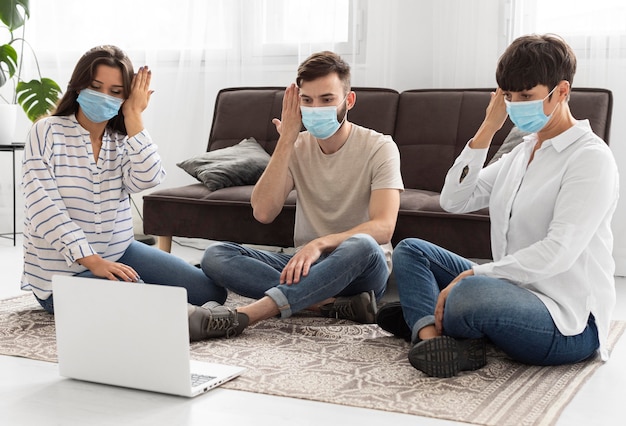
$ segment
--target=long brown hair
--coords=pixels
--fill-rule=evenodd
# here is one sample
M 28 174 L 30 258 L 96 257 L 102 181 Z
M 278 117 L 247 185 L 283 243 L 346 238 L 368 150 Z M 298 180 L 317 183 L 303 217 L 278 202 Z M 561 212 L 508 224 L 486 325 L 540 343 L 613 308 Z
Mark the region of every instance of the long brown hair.
M 77 98 L 80 91 L 90 86 L 95 76 L 96 70 L 98 65 L 105 65 L 120 69 L 122 75 L 123 85 L 123 98 L 127 99 L 130 93 L 131 82 L 134 75 L 133 65 L 127 55 L 118 47 L 110 45 L 104 45 L 92 48 L 81 57 L 76 65 L 65 93 L 59 102 L 52 115 L 57 116 L 66 116 L 77 113 L 79 105 L 77 101 Z M 121 107 L 119 113 L 108 121 L 107 128 L 125 135 L 127 134 Z

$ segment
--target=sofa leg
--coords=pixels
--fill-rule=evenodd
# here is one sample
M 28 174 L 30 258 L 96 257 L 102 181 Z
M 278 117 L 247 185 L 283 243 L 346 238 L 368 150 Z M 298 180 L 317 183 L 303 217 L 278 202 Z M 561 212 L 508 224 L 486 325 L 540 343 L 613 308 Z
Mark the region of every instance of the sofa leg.
M 172 240 L 172 236 L 158 236 L 158 247 L 159 249 L 169 253 L 170 251 L 171 253 Z

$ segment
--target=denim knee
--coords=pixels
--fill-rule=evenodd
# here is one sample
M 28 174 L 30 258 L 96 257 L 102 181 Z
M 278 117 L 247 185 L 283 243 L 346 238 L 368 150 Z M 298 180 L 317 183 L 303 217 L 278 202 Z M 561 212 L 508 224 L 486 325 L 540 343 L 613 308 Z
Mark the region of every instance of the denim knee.
M 238 249 L 236 244 L 225 242 L 217 242 L 210 245 L 206 248 L 201 261 L 201 266 L 206 275 L 208 270 L 215 266 L 219 266 L 222 262 L 223 256 L 230 256 L 235 255 L 241 253 Z
M 485 291 L 485 289 L 480 278 L 475 276 L 469 276 L 459 281 L 451 290 L 446 300 L 445 309 L 446 313 L 454 314 L 455 317 L 462 317 L 477 310 L 489 309 L 491 305 L 491 301 L 489 297 L 489 291 Z
M 450 292 L 445 304 L 443 326 L 446 333 L 454 337 L 475 338 L 482 337 L 483 333 L 482 327 L 487 323 L 495 323 L 506 320 L 506 316 L 502 313 L 503 307 L 494 298 L 498 286 L 502 287 L 504 283 L 499 279 L 481 276 L 469 276 L 459 281 Z
M 387 265 L 387 261 L 384 250 L 372 236 L 368 234 L 355 234 L 343 242 L 336 250 L 341 250 L 348 259 L 351 256 L 357 256 L 360 258 L 367 256 L 375 263 Z
M 392 254 L 392 260 L 395 269 L 401 269 L 409 274 L 414 271 L 418 264 L 425 268 L 428 264 L 429 260 L 424 250 L 428 250 L 428 246 L 433 246 L 432 243 L 416 238 L 408 238 L 399 242 L 394 248 Z
M 357 246 L 357 247 L 361 246 L 362 249 L 369 252 L 374 251 L 380 251 L 380 246 L 372 236 L 368 234 L 360 233 L 352 236 L 345 240 L 343 243 Z
M 422 240 L 415 238 L 407 238 L 400 241 L 394 248 L 392 255 L 394 262 L 399 261 L 403 256 L 407 255 L 409 251 L 412 251 L 417 242 Z

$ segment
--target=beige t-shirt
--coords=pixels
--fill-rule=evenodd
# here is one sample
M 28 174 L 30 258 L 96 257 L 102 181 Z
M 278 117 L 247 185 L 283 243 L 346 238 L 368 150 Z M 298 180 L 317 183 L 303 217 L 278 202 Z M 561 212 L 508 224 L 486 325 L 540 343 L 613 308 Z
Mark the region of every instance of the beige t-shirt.
M 369 206 L 371 191 L 379 189 L 404 189 L 400 169 L 400 158 L 398 149 L 391 137 L 354 124 L 346 142 L 337 152 L 328 155 L 323 153 L 315 138 L 305 131 L 300 133 L 290 160 L 289 168 L 297 194 L 294 240 L 295 246 L 299 247 L 319 237 L 345 231 L 369 220 Z M 382 246 L 389 261 L 392 249 L 391 242 Z

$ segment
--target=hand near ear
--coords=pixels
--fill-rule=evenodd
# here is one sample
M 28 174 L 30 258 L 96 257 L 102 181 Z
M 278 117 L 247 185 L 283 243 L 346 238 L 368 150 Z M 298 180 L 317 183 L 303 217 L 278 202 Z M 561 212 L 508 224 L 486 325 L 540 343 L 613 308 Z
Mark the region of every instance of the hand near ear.
M 145 66 L 140 68 L 133 78 L 131 85 L 131 90 L 128 99 L 124 102 L 123 109 L 124 115 L 135 113 L 142 113 L 147 107 L 151 96 L 154 91 L 150 89 L 150 85 L 152 73 L 147 66 Z
M 152 74 L 148 67 L 146 66 L 140 68 L 131 83 L 131 90 L 129 96 L 125 101 L 122 107 L 124 118 L 128 136 L 131 137 L 137 134 L 143 130 L 142 113 L 147 107 L 151 96 L 154 91 L 150 89 L 150 83 Z
M 469 144 L 470 147 L 476 149 L 481 149 L 488 148 L 490 145 L 494 135 L 504 124 L 508 116 L 504 99 L 504 94 L 501 88 L 498 87 L 496 91 L 491 93 L 491 99 L 486 109 L 485 118 L 483 122 Z
M 281 119 L 275 118 L 272 121 L 281 137 L 285 136 L 294 142 L 302 128 L 302 119 L 300 109 L 300 100 L 298 87 L 292 83 L 286 90 L 284 95 L 282 109 Z

